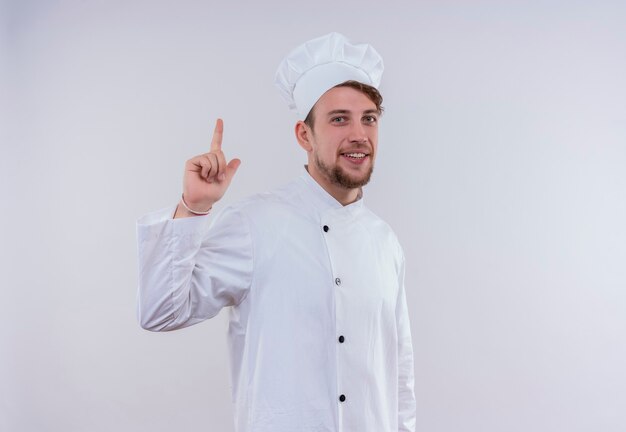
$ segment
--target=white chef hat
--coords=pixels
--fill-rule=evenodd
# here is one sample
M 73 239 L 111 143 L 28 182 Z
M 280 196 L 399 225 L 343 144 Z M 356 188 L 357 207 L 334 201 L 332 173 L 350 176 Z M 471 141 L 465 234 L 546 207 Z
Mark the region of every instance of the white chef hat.
M 370 44 L 354 44 L 341 34 L 334 32 L 324 36 L 313 39 L 299 46 L 286 56 L 279 65 L 275 78 L 275 84 L 279 89 L 281 96 L 288 102 L 290 110 L 295 110 L 301 119 L 305 118 L 318 99 L 331 88 L 348 80 L 354 80 L 378 88 L 384 67 L 382 58 Z

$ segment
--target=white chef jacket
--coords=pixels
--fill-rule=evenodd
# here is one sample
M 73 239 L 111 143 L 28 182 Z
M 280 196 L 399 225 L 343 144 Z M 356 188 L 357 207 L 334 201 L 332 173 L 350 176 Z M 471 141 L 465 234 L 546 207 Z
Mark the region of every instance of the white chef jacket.
M 364 206 L 362 198 L 347 206 L 341 205 L 305 171 L 300 177 L 273 192 L 256 195 L 225 208 L 207 229 L 206 217 L 172 219 L 173 208 L 145 216 L 138 221 L 139 272 L 138 317 L 143 328 L 155 331 L 168 331 L 192 325 L 215 316 L 224 306 L 230 306 L 228 337 L 236 431 L 244 432 L 390 432 L 415 430 L 415 404 L 412 342 L 404 288 L 404 256 L 396 237 L 388 225 Z

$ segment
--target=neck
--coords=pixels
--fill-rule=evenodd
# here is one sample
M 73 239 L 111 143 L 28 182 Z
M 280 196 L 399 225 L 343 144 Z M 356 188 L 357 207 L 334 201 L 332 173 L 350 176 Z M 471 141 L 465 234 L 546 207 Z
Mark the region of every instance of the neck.
M 359 199 L 361 192 L 361 188 L 346 188 L 331 182 L 313 167 L 315 166 L 311 164 L 305 166 L 305 167 L 311 176 L 323 189 L 344 206 L 353 203 Z

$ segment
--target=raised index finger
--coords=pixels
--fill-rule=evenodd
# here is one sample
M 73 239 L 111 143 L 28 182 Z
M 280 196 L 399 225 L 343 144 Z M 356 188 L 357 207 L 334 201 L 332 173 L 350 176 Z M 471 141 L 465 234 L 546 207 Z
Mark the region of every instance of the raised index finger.
M 217 150 L 221 150 L 223 131 L 223 123 L 222 119 L 218 118 L 216 122 L 216 124 L 212 139 L 211 146 L 211 151 Z

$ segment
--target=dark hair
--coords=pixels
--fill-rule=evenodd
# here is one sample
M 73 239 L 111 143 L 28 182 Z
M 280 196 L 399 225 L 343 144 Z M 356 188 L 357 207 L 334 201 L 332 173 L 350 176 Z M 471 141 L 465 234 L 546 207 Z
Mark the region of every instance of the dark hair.
M 379 91 L 375 87 L 353 80 L 348 80 L 333 87 L 333 88 L 342 87 L 349 87 L 361 92 L 371 100 L 375 105 L 381 115 L 384 110 L 382 104 L 383 98 Z M 314 117 L 314 112 L 315 104 L 309 112 L 304 121 L 311 129 L 313 129 Z

